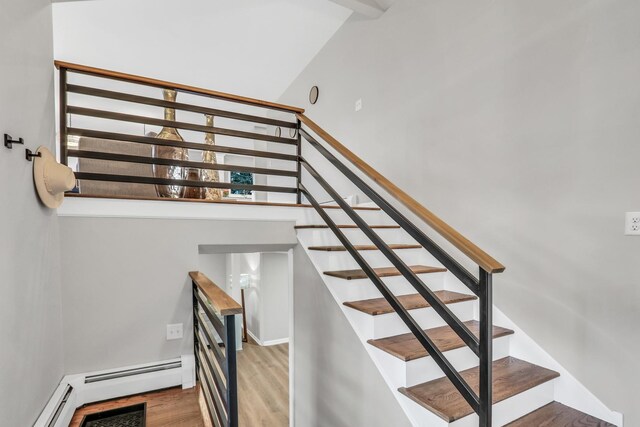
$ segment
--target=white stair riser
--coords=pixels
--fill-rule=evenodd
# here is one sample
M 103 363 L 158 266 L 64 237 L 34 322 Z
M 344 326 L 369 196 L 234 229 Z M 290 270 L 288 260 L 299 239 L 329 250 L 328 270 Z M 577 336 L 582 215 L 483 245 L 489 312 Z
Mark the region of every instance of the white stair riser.
M 388 377 L 397 380 L 397 384 L 393 384 L 394 387 L 408 387 L 442 377 L 443 373 L 432 357 L 424 357 L 406 362 L 386 352 L 374 347 L 374 353 L 379 361 L 384 370 L 388 370 L 390 374 Z M 477 356 L 467 347 L 457 349 L 445 352 L 444 354 L 447 359 L 454 367 L 458 371 L 469 369 L 478 366 L 479 360 Z M 510 335 L 495 339 L 493 346 L 493 361 L 509 356 L 509 347 Z
M 389 313 L 376 316 L 371 316 L 373 325 L 371 339 L 377 339 L 411 332 L 406 325 L 396 313 Z M 446 325 L 444 320 L 435 311 L 432 307 L 422 309 L 412 310 L 408 311 L 422 329 L 427 329 Z M 478 303 L 475 301 L 467 301 L 448 305 L 447 306 L 460 321 L 474 320 L 474 307 Z
M 554 401 L 554 386 L 556 380 L 552 380 L 498 403 L 493 405 L 493 418 L 492 427 L 501 427 L 509 423 Z M 450 427 L 478 427 L 478 416 L 474 414 L 449 424 Z
M 554 399 L 554 379 L 523 392 L 503 401 L 493 405 L 493 420 L 492 427 L 501 427 L 553 401 Z M 451 427 L 478 427 L 478 416 L 474 414 L 467 416 L 452 423 L 443 422 L 443 424 L 434 421 L 433 414 L 428 410 L 424 408 L 402 394 L 400 397 L 406 401 L 402 405 L 407 411 L 411 419 L 416 427 L 446 426 Z
M 464 293 L 471 293 L 470 289 L 462 283 L 452 274 L 448 274 L 444 281 L 444 289 L 455 292 Z M 477 278 L 477 273 L 476 276 Z
M 360 217 L 364 219 L 367 224 L 374 224 L 378 225 L 389 224 L 394 224 L 390 218 L 383 211 L 373 210 L 356 210 L 356 212 Z M 328 213 L 332 220 L 338 225 L 347 224 L 352 224 L 355 222 L 341 209 L 325 209 L 325 212 Z M 306 209 L 302 220 L 297 223 L 302 224 L 324 224 L 324 220 L 320 216 L 314 209 Z
M 331 229 L 298 229 L 297 232 L 298 237 L 305 247 L 313 246 L 334 245 L 340 245 L 340 242 Z M 387 243 L 410 244 L 415 244 L 415 241 L 405 232 L 401 229 L 394 228 L 388 229 L 373 229 L 380 238 Z M 360 229 L 341 229 L 346 238 L 354 245 L 361 244 L 372 244 L 371 242 Z
M 323 279 L 329 288 L 336 296 L 340 303 L 374 298 L 379 298 L 382 296 L 371 280 L 367 279 L 349 280 L 323 275 Z M 382 278 L 383 282 L 393 295 L 415 294 L 417 290 L 402 276 L 395 276 Z M 442 289 L 443 283 L 443 278 L 446 273 L 432 273 L 428 274 L 421 274 L 417 276 L 433 291 Z
M 310 250 L 308 252 L 314 263 L 320 271 L 346 270 L 349 269 L 359 269 L 360 267 L 348 251 L 339 251 L 331 252 Z M 424 249 L 403 249 L 394 251 L 400 259 L 408 265 L 418 265 L 441 266 L 438 264 L 433 265 L 432 258 Z M 358 252 L 370 266 L 375 268 L 384 267 L 392 267 L 393 265 L 389 259 L 380 251 L 376 250 L 358 251 Z

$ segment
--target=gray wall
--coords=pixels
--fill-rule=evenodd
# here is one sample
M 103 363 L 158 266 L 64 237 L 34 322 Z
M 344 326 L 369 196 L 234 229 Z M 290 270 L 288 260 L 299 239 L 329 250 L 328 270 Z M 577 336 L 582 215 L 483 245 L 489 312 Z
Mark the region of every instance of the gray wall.
M 293 338 L 294 376 L 294 425 L 304 427 L 326 426 L 339 427 L 364 426 L 372 427 L 409 426 L 409 421 L 343 313 L 302 248 L 298 245 L 294 250 L 294 279 L 293 300 L 294 322 Z
M 63 376 L 61 303 L 58 261 L 58 225 L 55 213 L 41 206 L 35 193 L 32 175 L 32 164 L 24 159 L 24 146 L 18 145 L 11 151 L 0 145 L 0 259 L 0 424 L 10 426 L 27 426 L 33 424 Z M 28 148 L 35 149 L 41 144 L 52 148 L 55 134 L 54 121 L 51 6 L 49 0 L 0 0 L 0 139 L 4 133 L 24 138 Z
M 496 304 L 611 408 L 625 413 L 629 425 L 640 425 L 636 386 L 640 379 L 637 362 L 640 351 L 640 333 L 637 327 L 640 310 L 640 237 L 623 237 L 624 211 L 640 211 L 640 83 L 640 3 L 636 0 L 593 1 L 581 0 L 398 0 L 380 20 L 365 20 L 353 17 L 342 27 L 281 98 L 282 102 L 307 107 L 307 114 L 364 159 L 505 264 L 508 270 L 495 279 Z M 307 92 L 316 83 L 320 88 L 320 100 L 315 106 L 308 105 Z M 354 101 L 363 99 L 363 110 L 355 113 Z
M 203 273 L 221 288 L 226 290 L 227 273 L 226 262 L 227 255 L 223 253 L 209 254 L 203 254 L 200 252 L 198 259 L 198 270 Z
M 264 342 L 286 339 L 290 338 L 289 337 L 289 258 L 287 253 L 261 253 L 260 274 L 261 278 L 260 283 L 261 290 L 260 294 L 261 318 L 260 339 Z
M 263 244 L 267 243 L 296 244 L 292 221 L 233 221 L 154 219 L 60 217 L 62 265 L 66 369 L 68 373 L 77 373 L 168 359 L 192 352 L 191 286 L 187 273 L 198 268 L 199 260 L 198 245 Z M 184 340 L 166 341 L 166 327 L 167 323 L 184 323 Z

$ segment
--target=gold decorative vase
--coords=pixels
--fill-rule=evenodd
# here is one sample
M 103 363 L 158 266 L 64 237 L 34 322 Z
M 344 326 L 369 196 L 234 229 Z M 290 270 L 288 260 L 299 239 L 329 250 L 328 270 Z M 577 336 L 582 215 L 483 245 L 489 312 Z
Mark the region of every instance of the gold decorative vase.
M 205 194 L 204 192 L 205 188 L 203 187 L 186 187 L 184 198 L 193 199 L 203 199 Z M 188 167 L 190 168 L 186 168 L 186 179 L 190 181 L 202 181 L 202 174 L 203 170 L 198 168 Z
M 201 175 L 203 182 L 213 182 L 217 183 L 220 182 L 219 175 L 217 170 L 203 169 Z M 214 188 L 205 188 L 205 199 L 210 200 L 222 200 L 222 189 Z M 203 151 L 202 155 L 204 163 L 217 164 L 216 152 L 212 151 Z M 215 135 L 212 133 L 205 133 L 205 144 L 210 145 L 215 145 Z M 205 115 L 206 123 L 206 127 L 214 127 L 214 119 L 212 115 Z
M 188 149 L 169 146 L 154 146 L 152 154 L 153 158 L 159 158 L 175 160 L 188 160 Z M 153 165 L 153 173 L 155 178 L 185 180 L 187 174 L 186 169 L 181 166 Z M 155 185 L 158 197 L 167 198 L 183 198 L 185 194 L 185 187 L 178 185 Z M 155 138 L 183 142 L 183 139 L 175 128 L 165 126 Z M 176 102 L 177 92 L 174 90 L 168 89 L 163 89 L 163 97 L 165 101 Z M 175 109 L 171 108 L 164 108 L 164 119 L 167 121 L 175 121 Z

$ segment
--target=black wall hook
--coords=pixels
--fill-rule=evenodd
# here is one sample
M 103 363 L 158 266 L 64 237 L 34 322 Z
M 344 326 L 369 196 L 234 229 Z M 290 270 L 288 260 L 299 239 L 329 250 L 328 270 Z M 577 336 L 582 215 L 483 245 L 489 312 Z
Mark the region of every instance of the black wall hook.
M 26 149 L 26 153 L 25 154 L 26 160 L 31 161 L 33 157 L 42 157 L 42 153 L 33 153 L 30 149 Z
M 13 144 L 24 144 L 24 142 L 23 138 L 19 138 L 18 140 L 13 140 L 11 136 L 7 134 L 4 134 L 4 144 L 7 148 L 11 149 L 13 148 Z

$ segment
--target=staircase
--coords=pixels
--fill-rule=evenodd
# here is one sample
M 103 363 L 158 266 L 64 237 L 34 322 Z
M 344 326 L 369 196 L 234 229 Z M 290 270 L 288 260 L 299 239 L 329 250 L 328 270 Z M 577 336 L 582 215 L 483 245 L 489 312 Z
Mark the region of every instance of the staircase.
M 622 420 L 602 404 L 493 306 L 493 276 L 506 270 L 502 264 L 405 193 L 307 117 L 300 108 L 155 79 L 56 61 L 59 70 L 60 132 L 60 159 L 65 164 L 75 161 L 78 197 L 96 197 L 196 201 L 207 203 L 238 205 L 238 200 L 209 199 L 210 190 L 282 196 L 277 203 L 254 200 L 254 204 L 315 209 L 309 222 L 296 225 L 299 241 L 412 423 L 417 426 L 489 427 L 494 426 L 609 426 L 613 425 L 568 406 L 578 406 L 620 425 Z M 350 181 L 374 206 L 354 208 L 330 185 L 325 176 Z M 215 153 L 253 159 L 250 165 L 215 161 Z M 218 179 L 220 174 L 251 174 L 251 182 Z M 319 188 L 338 206 L 321 205 L 316 198 Z M 166 140 L 147 132 L 147 125 L 175 136 Z M 134 105 L 149 114 L 131 114 L 122 104 Z M 158 100 L 160 89 L 174 96 Z M 182 140 L 177 131 L 189 132 L 189 141 Z M 175 102 L 177 91 L 189 102 Z M 464 265 L 474 265 L 478 273 L 471 273 Z M 314 159 L 322 160 L 322 172 Z M 74 146 L 70 137 L 79 139 Z
M 511 355 L 510 340 L 515 331 L 493 323 L 492 276 L 503 271 L 505 267 L 381 175 L 305 116 L 297 115 L 303 124 L 413 214 L 423 221 L 479 267 L 478 276 L 472 274 L 401 212 L 398 208 L 374 189 L 304 129 L 300 131 L 305 140 L 367 196 L 379 210 L 358 211 L 349 206 L 321 175 L 303 157 L 299 160 L 309 174 L 340 207 L 343 215 L 338 223 L 321 207 L 303 184 L 299 184 L 302 193 L 317 210 L 318 224 L 297 225 L 298 238 L 335 299 L 339 304 L 413 424 L 419 426 L 481 427 L 515 425 L 576 426 L 610 426 L 614 425 L 554 401 L 558 372 Z
M 412 422 L 417 426 L 478 426 L 478 416 L 434 361 L 416 337 L 401 320 L 389 302 L 383 297 L 329 227 L 321 224 L 296 225 L 299 240 L 337 302 L 342 305 L 344 313 Z M 614 425 L 554 401 L 554 386 L 560 373 L 510 355 L 510 341 L 515 331 L 498 325 L 492 325 L 493 351 L 493 426 L 601 427 Z M 412 316 L 439 350 L 452 364 L 475 392 L 479 386 L 478 359 L 454 330 L 441 319 L 430 304 L 412 287 L 402 275 L 368 239 L 363 232 L 352 224 L 342 223 L 337 226 L 369 265 L 375 265 L 374 272 L 385 279 L 385 283 L 401 304 Z M 380 236 L 393 250 L 475 336 L 479 336 L 478 298 L 467 290 L 455 277 L 405 232 L 392 224 L 382 210 L 356 210 L 368 223 L 375 224 Z M 335 217 L 341 213 L 331 213 Z

